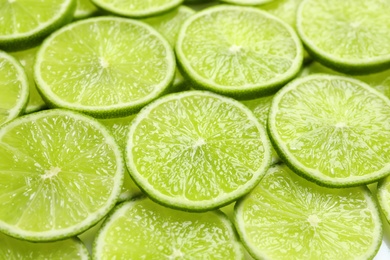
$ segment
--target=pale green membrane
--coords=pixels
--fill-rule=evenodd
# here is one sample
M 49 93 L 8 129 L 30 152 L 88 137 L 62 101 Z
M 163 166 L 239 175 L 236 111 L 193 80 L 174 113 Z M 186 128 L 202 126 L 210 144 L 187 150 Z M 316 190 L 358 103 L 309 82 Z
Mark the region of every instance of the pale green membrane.
M 95 241 L 94 245 L 93 254 L 95 259 L 243 259 L 243 253 L 241 245 L 238 241 L 231 223 L 221 212 L 212 211 L 205 213 L 191 213 L 173 210 L 154 203 L 148 199 L 135 200 L 120 205 L 116 209 L 103 225 Z
M 235 212 L 235 223 L 242 241 L 252 255 L 260 259 L 306 259 L 310 260 L 323 259 L 372 259 L 376 254 L 382 241 L 382 224 L 377 206 L 368 189 L 362 187 L 342 189 L 333 189 L 320 187 L 297 176 L 283 164 L 271 168 L 256 188 L 236 205 Z

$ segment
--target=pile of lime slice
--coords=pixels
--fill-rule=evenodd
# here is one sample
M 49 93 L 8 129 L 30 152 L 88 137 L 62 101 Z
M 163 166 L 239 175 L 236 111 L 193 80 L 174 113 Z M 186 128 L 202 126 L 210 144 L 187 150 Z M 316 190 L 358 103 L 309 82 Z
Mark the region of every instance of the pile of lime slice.
M 114 0 L 0 0 L 0 259 L 235 259 L 390 260 L 390 4 L 388 0 Z

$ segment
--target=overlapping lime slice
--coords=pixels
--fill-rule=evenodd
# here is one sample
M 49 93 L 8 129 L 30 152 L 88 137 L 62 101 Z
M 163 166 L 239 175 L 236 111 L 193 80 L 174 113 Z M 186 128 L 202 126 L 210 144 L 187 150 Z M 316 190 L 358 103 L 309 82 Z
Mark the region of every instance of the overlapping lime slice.
M 78 20 L 79 19 L 83 19 L 94 15 L 97 14 L 99 10 L 95 4 L 93 4 L 91 0 L 77 0 L 77 6 L 74 15 L 74 19 Z
M 249 109 L 238 101 L 208 92 L 196 91 L 187 91 L 162 97 L 144 108 L 136 117 L 130 127 L 126 150 L 127 166 L 133 178 L 144 191 L 153 199 L 168 206 L 193 211 L 204 211 L 220 207 L 233 201 L 248 192 L 258 183 L 270 164 L 271 154 L 270 146 L 264 128 Z
M 265 12 L 258 9 L 247 7 L 220 5 L 203 10 L 190 17 L 182 26 L 176 45 L 176 51 L 178 62 L 185 76 L 190 80 L 194 87 L 208 90 L 237 98 L 254 98 L 266 93 L 274 92 L 291 79 L 299 72 L 303 58 L 301 42 L 292 28 L 277 18 Z
M 283 260 L 300 259 L 372 259 L 377 253 L 382 241 L 382 225 L 378 208 L 372 195 L 366 187 L 361 187 L 341 189 L 332 189 L 318 186 L 296 175 L 284 165 L 278 165 L 270 169 L 255 189 L 236 204 L 235 211 L 235 224 L 242 241 L 250 253 L 257 259 L 279 259 Z
M 15 119 L 0 128 L 0 231 L 15 237 L 33 241 L 47 241 L 63 239 L 80 233 L 96 223 L 107 214 L 116 203 L 122 187 L 124 166 L 122 154 L 114 139 L 105 127 L 95 120 L 84 115 L 66 110 L 55 109 L 34 113 Z
M 232 224 L 222 212 L 218 211 L 212 211 L 204 213 L 191 213 L 170 209 L 157 204 L 145 198 L 132 201 L 126 202 L 118 206 L 103 224 L 95 240 L 93 250 L 93 256 L 95 260 L 102 259 L 244 259 L 242 247 L 237 238 Z
M 48 35 L 60 27 L 69 22 L 73 19 L 73 14 L 76 7 L 76 0 L 52 0 L 48 1 L 14 0 L 0 0 L 0 49 L 8 51 L 14 51 L 32 48 L 40 43 Z
M 128 115 L 144 106 L 164 93 L 172 83 L 176 66 L 173 50 L 167 41 L 155 30 L 144 23 L 129 19 L 114 17 L 99 17 L 79 21 L 64 27 L 54 33 L 44 41 L 37 55 L 34 71 L 37 86 L 46 102 L 53 106 L 77 110 L 98 117 L 116 117 Z
M 29 89 L 27 76 L 22 66 L 15 58 L 8 54 L 4 52 L 0 51 L 0 125 L 1 125 L 8 121 L 13 119 L 19 115 L 23 113 L 28 101 L 29 97 Z
M 390 174 L 390 100 L 382 94 L 360 81 L 345 77 L 318 74 L 294 80 L 275 95 L 270 111 L 268 124 L 269 134 L 280 157 L 296 172 L 322 185 L 339 187 L 354 186 L 374 182 Z
M 389 17 L 390 9 L 390 1 L 376 0 L 369 1 L 363 0 L 329 0 L 325 1 L 319 0 L 304 0 L 301 4 L 297 14 L 297 26 L 298 32 L 307 49 L 313 58 L 326 65 L 336 70 L 352 74 L 366 74 L 383 70 L 390 68 L 390 21 Z

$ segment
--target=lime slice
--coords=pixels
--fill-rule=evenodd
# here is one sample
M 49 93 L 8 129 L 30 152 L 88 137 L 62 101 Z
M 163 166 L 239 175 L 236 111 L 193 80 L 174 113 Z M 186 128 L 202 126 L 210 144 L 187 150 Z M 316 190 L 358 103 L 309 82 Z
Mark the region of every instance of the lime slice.
M 296 172 L 322 185 L 338 187 L 354 186 L 374 182 L 390 174 L 390 116 L 390 100 L 383 95 L 364 83 L 356 80 L 345 77 L 318 74 L 294 80 L 275 95 L 269 116 L 268 124 L 269 134 L 280 157 Z
M 112 133 L 115 139 L 123 151 L 125 150 L 127 134 L 129 130 L 129 127 L 135 116 L 136 115 L 131 115 L 126 117 L 109 119 L 101 119 L 100 122 L 106 126 Z M 121 193 L 119 197 L 119 201 L 122 201 L 130 199 L 142 194 L 142 193 L 138 187 L 131 178 L 129 172 L 125 168 L 125 174 L 124 181 Z
M 172 11 L 162 15 L 154 17 L 146 18 L 141 21 L 145 22 L 150 25 L 163 35 L 168 41 L 173 48 L 176 42 L 179 31 L 184 21 L 188 19 L 192 15 L 196 12 L 188 7 L 184 6 L 180 6 L 180 7 Z M 187 85 L 184 78 L 180 73 L 178 69 L 176 69 L 174 82 L 171 91 L 175 92 L 183 89 Z
M 13 56 L 22 64 L 27 75 L 29 88 L 29 100 L 25 109 L 25 113 L 30 113 L 38 111 L 44 109 L 46 105 L 38 91 L 34 80 L 33 73 L 33 66 L 36 54 L 39 48 L 40 47 L 36 47 L 26 50 L 17 52 L 9 53 Z
M 37 55 L 34 72 L 37 85 L 46 102 L 53 106 L 77 110 L 98 117 L 117 117 L 129 115 L 164 93 L 173 80 L 175 69 L 175 58 L 172 48 L 164 38 L 156 31 L 144 23 L 129 19 L 113 17 L 99 17 L 79 21 L 64 27 L 54 33 L 44 41 Z
M 343 1 L 335 0 L 304 0 L 300 6 L 297 15 L 297 26 L 298 32 L 307 49 L 314 59 L 336 70 L 348 73 L 362 73 L 366 74 L 383 70 L 390 68 L 390 21 L 389 17 L 390 9 L 390 1 L 376 0 L 369 1 L 363 0 L 347 0 Z
M 232 99 L 207 92 L 195 91 L 189 91 L 170 95 L 159 99 L 146 107 L 137 115 L 130 127 L 126 150 L 127 166 L 133 178 L 144 191 L 153 199 L 168 206 L 193 211 L 205 211 L 227 204 L 250 191 L 260 180 L 270 164 L 270 147 L 264 128 L 258 121 L 250 110 L 240 103 Z
M 378 183 L 377 196 L 380 207 L 387 221 L 390 223 L 390 176 L 386 178 L 385 178 Z
M 274 1 L 275 0 L 220 0 L 221 2 L 230 3 L 228 4 L 243 5 L 247 5 L 251 6 L 260 5 Z
M 0 234 L 0 259 L 15 260 L 28 260 L 47 259 L 54 260 L 59 259 L 86 260 L 90 259 L 89 253 L 86 247 L 79 239 L 75 238 L 54 242 L 40 243 L 34 243 L 13 238 L 1 233 Z
M 23 68 L 19 62 L 14 58 L 8 54 L 4 52 L 0 51 L 0 119 L 0 126 L 6 122 L 15 118 L 23 112 L 28 101 L 29 95 L 29 91 L 28 80 L 25 72 Z
M 189 213 L 166 208 L 151 201 L 148 199 L 144 198 L 133 201 L 126 202 L 117 207 L 104 223 L 94 242 L 93 252 L 93 256 L 95 260 L 102 259 L 243 259 L 243 252 L 242 247 L 237 238 L 232 224 L 222 212 L 218 211 L 212 211 L 204 213 Z
M 109 12 L 113 13 L 117 15 L 135 18 L 142 18 L 146 17 L 155 16 L 169 11 L 179 6 L 184 1 L 182 0 L 134 0 L 130 1 L 116 0 L 90 0 L 95 4 L 101 8 Z
M 73 19 L 73 14 L 76 7 L 76 0 L 60 0 L 42 1 L 20 0 L 0 0 L 0 48 L 7 51 L 16 51 L 31 48 L 37 45 L 48 35 L 60 27 L 69 22 Z
M 76 10 L 74 14 L 74 19 L 78 20 L 80 19 L 84 19 L 88 17 L 90 17 L 98 13 L 99 9 L 93 4 L 91 0 L 77 0 L 77 5 Z
M 179 64 L 185 76 L 189 78 L 195 87 L 209 90 L 237 98 L 252 99 L 262 94 L 276 91 L 281 86 L 293 78 L 299 72 L 303 58 L 301 42 L 292 28 L 277 18 L 255 8 L 223 5 L 205 9 L 190 17 L 182 26 L 176 45 L 176 52 Z
M 235 211 L 235 224 L 242 241 L 250 253 L 257 259 L 352 259 L 372 259 L 376 254 L 382 241 L 382 225 L 378 208 L 372 195 L 367 188 L 363 187 L 340 189 L 332 189 L 318 186 L 301 178 L 293 173 L 285 165 L 279 165 L 270 169 L 255 189 L 236 204 Z
M 84 115 L 65 110 L 55 109 L 34 113 L 18 118 L 0 128 L 0 231 L 15 237 L 33 241 L 45 241 L 63 239 L 82 232 L 103 218 L 117 201 L 122 185 L 124 164 L 120 149 L 108 131 L 97 121 Z

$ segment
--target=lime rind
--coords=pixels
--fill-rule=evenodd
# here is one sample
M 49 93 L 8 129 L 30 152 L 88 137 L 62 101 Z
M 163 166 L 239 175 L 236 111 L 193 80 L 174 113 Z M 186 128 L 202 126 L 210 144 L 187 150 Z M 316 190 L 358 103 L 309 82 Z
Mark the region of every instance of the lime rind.
M 129 171 L 133 179 L 143 191 L 153 200 L 158 203 L 172 208 L 189 211 L 197 212 L 201 212 L 221 207 L 230 203 L 247 193 L 259 182 L 265 172 L 271 164 L 271 148 L 265 129 L 251 111 L 246 106 L 235 100 L 230 98 L 221 96 L 207 91 L 187 91 L 183 92 L 167 95 L 155 101 L 143 108 L 133 121 L 128 134 L 127 144 L 125 152 L 126 164 Z M 170 102 L 174 102 L 193 97 L 201 97 L 214 99 L 240 110 L 257 130 L 258 138 L 263 147 L 262 154 L 263 158 L 256 158 L 261 161 L 256 162 L 257 166 L 256 170 L 250 170 L 252 176 L 249 181 L 239 185 L 234 190 L 229 192 L 220 190 L 220 194 L 215 197 L 210 197 L 211 193 L 205 198 L 199 200 L 191 198 L 187 198 L 185 192 L 181 195 L 170 195 L 155 188 L 142 173 L 140 169 L 144 171 L 143 166 L 136 165 L 136 159 L 133 151 L 136 147 L 133 140 L 140 140 L 135 135 L 139 127 L 144 130 L 144 126 L 140 126 L 143 122 L 148 120 L 148 116 L 155 111 L 161 106 Z M 178 141 L 178 145 L 185 147 L 180 142 L 187 139 L 185 136 L 179 137 L 175 135 Z M 161 134 L 165 139 L 165 132 Z M 247 156 L 252 158 L 253 154 Z M 172 139 L 173 144 L 176 139 Z M 222 167 L 222 171 L 224 166 L 217 166 Z M 196 134 L 202 134 L 201 132 Z M 180 128 L 178 131 L 181 132 Z
M 269 114 L 267 129 L 270 140 L 279 156 L 293 171 L 301 176 L 322 186 L 333 187 L 351 187 L 375 182 L 384 177 L 388 176 L 390 173 L 390 163 L 383 163 L 381 169 L 366 174 L 361 176 L 333 177 L 326 175 L 319 170 L 308 166 L 299 160 L 296 155 L 292 154 L 287 144 L 282 139 L 278 132 L 278 127 L 275 118 L 278 111 L 278 106 L 283 97 L 286 93 L 291 92 L 298 88 L 303 83 L 309 82 L 311 80 L 337 80 L 344 81 L 352 85 L 356 85 L 368 94 L 373 94 L 377 100 L 390 107 L 390 100 L 383 94 L 377 91 L 365 83 L 354 79 L 341 76 L 335 76 L 324 74 L 315 74 L 305 77 L 299 78 L 288 84 L 275 95 Z M 360 120 L 367 123 L 366 118 Z M 325 150 L 331 151 L 332 147 Z M 385 123 L 382 127 L 388 127 Z M 335 124 L 338 122 L 331 122 Z M 348 96 L 351 93 L 347 93 Z
M 223 5 L 218 5 L 198 12 L 185 21 L 182 26 L 176 43 L 175 50 L 177 57 L 177 64 L 180 71 L 191 84 L 195 88 L 210 91 L 239 99 L 251 99 L 264 95 L 274 94 L 278 89 L 296 76 L 299 72 L 303 63 L 303 49 L 301 41 L 292 27 L 280 19 L 262 10 L 250 7 Z M 200 75 L 189 62 L 184 51 L 183 41 L 186 37 L 186 31 L 189 26 L 197 20 L 205 19 L 212 14 L 223 11 L 242 12 L 252 13 L 262 17 L 263 19 L 276 24 L 281 28 L 283 28 L 285 34 L 287 34 L 291 41 L 289 44 L 293 44 L 296 52 L 289 68 L 278 76 L 264 82 L 256 82 L 256 84 L 242 84 L 239 86 L 228 86 L 219 84 L 214 81 Z
M 142 22 L 130 19 L 115 17 L 97 17 L 78 21 L 63 27 L 51 35 L 44 41 L 37 54 L 36 61 L 34 67 L 34 76 L 37 84 L 37 88 L 45 102 L 51 107 L 56 107 L 74 110 L 99 118 L 123 117 L 138 111 L 144 106 L 169 91 L 170 87 L 174 80 L 176 64 L 174 54 L 172 48 L 164 37 L 153 28 Z M 51 48 L 57 38 L 68 32 L 72 32 L 73 28 L 91 25 L 100 30 L 95 23 L 111 23 L 116 23 L 121 26 L 129 26 L 138 27 L 148 33 L 150 37 L 159 42 L 165 53 L 164 60 L 166 64 L 166 72 L 163 79 L 155 84 L 148 86 L 148 88 L 152 87 L 153 89 L 143 97 L 132 100 L 119 102 L 107 105 L 85 105 L 78 102 L 71 102 L 66 100 L 61 96 L 53 92 L 51 85 L 44 80 L 41 70 L 41 66 L 44 66 L 46 50 Z M 83 97 L 82 90 L 79 94 Z M 103 102 L 94 100 L 100 104 Z M 111 94 L 117 95 L 117 93 L 112 92 Z M 112 39 L 115 44 L 116 39 Z M 85 75 L 87 78 L 91 75 Z M 92 69 L 92 64 L 90 64 Z
M 0 35 L 0 48 L 6 51 L 18 51 L 28 49 L 34 47 L 38 45 L 50 34 L 62 26 L 72 21 L 74 13 L 76 9 L 76 0 L 64 0 L 62 6 L 61 12 L 36 28 L 27 32 L 19 33 L 11 35 Z M 28 3 L 17 3 L 20 1 L 11 1 L 22 5 Z M 2 25 L 7 27 L 7 25 Z

